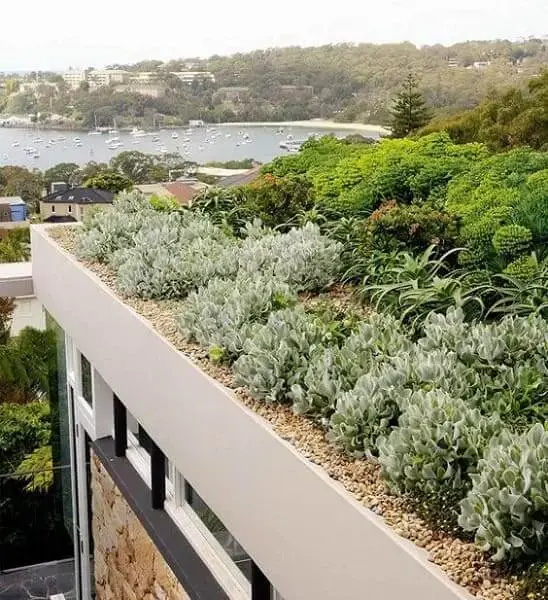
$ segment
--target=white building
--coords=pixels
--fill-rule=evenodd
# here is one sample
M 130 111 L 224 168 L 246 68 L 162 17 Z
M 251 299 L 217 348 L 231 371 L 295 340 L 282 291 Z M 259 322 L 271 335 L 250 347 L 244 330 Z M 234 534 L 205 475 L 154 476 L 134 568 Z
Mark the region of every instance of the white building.
M 214 75 L 210 72 L 206 71 L 181 71 L 179 72 L 172 72 L 171 74 L 175 76 L 183 82 L 190 85 L 195 81 L 208 81 L 214 83 L 215 79 Z
M 126 304 L 92 272 L 50 238 L 45 226 L 32 227 L 33 276 L 37 297 L 57 324 L 59 355 L 67 357 L 57 371 L 66 379 L 57 413 L 62 422 L 60 441 L 72 466 L 72 531 L 77 559 L 77 600 L 91 600 L 94 581 L 96 597 L 141 600 L 324 600 L 467 600 L 471 597 L 438 569 L 424 552 L 394 533 L 377 514 L 357 502 L 341 485 L 276 432 L 273 426 L 239 400 L 233 392 L 209 375 L 158 332 L 151 323 Z
M 0 297 L 8 297 L 14 299 L 15 307 L 12 318 L 10 331 L 12 336 L 17 334 L 25 327 L 30 326 L 39 329 L 44 329 L 45 325 L 45 315 L 41 303 L 38 301 L 34 292 L 32 274 L 32 263 L 28 262 L 22 263 L 0 263 Z
M 128 81 L 131 74 L 126 70 L 104 69 L 102 70 L 93 70 L 88 73 L 87 79 L 90 85 L 90 89 L 96 89 L 114 84 L 122 84 Z
M 68 87 L 72 89 L 78 89 L 81 83 L 87 80 L 87 74 L 85 70 L 77 70 L 69 69 L 69 71 L 65 72 L 62 76 Z

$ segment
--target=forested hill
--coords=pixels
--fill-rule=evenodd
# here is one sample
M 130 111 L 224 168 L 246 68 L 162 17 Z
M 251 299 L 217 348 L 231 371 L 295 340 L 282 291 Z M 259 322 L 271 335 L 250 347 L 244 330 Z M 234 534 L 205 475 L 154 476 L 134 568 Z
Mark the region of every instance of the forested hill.
M 252 120 L 270 115 L 279 117 L 279 107 L 283 106 L 285 118 L 334 117 L 349 121 L 385 122 L 391 100 L 410 70 L 418 75 L 428 103 L 435 109 L 451 112 L 473 106 L 486 97 L 490 90 L 513 85 L 522 85 L 544 65 L 548 65 L 548 40 L 530 40 L 523 42 L 497 41 L 464 42 L 448 47 L 438 45 L 419 48 L 410 43 L 376 45 L 372 44 L 344 44 L 304 48 L 299 47 L 277 48 L 237 54 L 227 57 L 213 56 L 206 60 L 186 59 L 162 64 L 159 60 L 123 66 L 132 70 L 183 70 L 190 61 L 194 69 L 210 70 L 215 76 L 217 89 L 229 87 L 248 87 L 251 110 L 245 105 L 246 118 Z M 220 92 L 212 99 L 217 106 L 227 98 Z M 313 92 L 307 88 L 292 90 L 281 86 L 313 86 Z M 473 66 L 477 62 L 491 63 L 487 65 Z M 243 105 L 247 98 L 242 93 Z
M 494 90 L 503 90 L 509 87 L 525 88 L 527 82 L 548 64 L 548 39 L 519 42 L 501 41 L 468 42 L 446 47 L 439 45 L 418 48 L 410 43 L 377 45 L 369 44 L 343 44 L 304 48 L 297 47 L 279 48 L 202 59 L 190 58 L 168 61 L 149 60 L 131 65 L 109 65 L 136 73 L 146 73 L 160 89 L 160 94 L 148 94 L 139 87 L 111 85 L 92 91 L 86 84 L 75 90 L 70 90 L 59 73 L 33 73 L 14 81 L 0 82 L 0 113 L 40 115 L 40 120 L 47 122 L 50 114 L 58 115 L 70 124 L 84 127 L 111 126 L 114 120 L 121 126 L 183 125 L 190 119 L 202 119 L 209 122 L 230 121 L 275 121 L 319 118 L 386 124 L 393 99 L 409 72 L 417 75 L 420 88 L 434 117 L 445 116 L 476 106 Z M 172 74 L 179 71 L 209 71 L 214 77 L 195 79 L 190 86 Z M 39 86 L 30 90 L 21 84 L 39 82 Z

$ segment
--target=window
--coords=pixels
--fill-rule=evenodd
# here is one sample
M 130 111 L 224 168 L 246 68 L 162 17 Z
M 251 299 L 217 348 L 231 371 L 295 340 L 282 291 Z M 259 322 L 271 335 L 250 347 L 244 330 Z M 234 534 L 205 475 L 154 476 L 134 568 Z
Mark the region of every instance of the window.
M 72 211 L 72 206 L 70 203 L 68 206 L 68 212 L 71 213 Z
M 55 205 L 52 205 L 51 208 L 51 212 L 55 212 Z
M 87 359 L 83 354 L 80 354 L 81 383 L 82 396 L 87 403 L 91 406 L 93 405 L 92 384 L 92 372 L 91 365 Z
M 165 456 L 165 499 L 163 507 L 175 524 L 183 533 L 212 571 L 232 600 L 249 600 L 251 593 L 252 560 L 232 534 L 196 491 L 175 468 L 174 464 Z M 126 408 L 127 448 L 125 453 L 126 457 L 149 488 L 154 503 L 154 487 L 152 469 L 155 443 L 133 415 Z M 271 600 L 283 600 L 274 595 Z
M 184 486 L 185 490 L 185 500 L 188 505 L 199 518 L 201 522 L 210 532 L 244 575 L 248 581 L 251 581 L 251 559 L 242 547 L 222 522 L 188 482 L 185 482 Z

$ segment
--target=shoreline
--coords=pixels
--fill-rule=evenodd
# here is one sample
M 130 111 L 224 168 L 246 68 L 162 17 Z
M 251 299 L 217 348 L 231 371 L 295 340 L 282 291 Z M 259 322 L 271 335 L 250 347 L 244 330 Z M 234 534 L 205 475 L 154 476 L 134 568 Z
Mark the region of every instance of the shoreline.
M 321 119 L 313 120 L 293 121 L 235 122 L 220 123 L 216 125 L 220 127 L 230 126 L 253 127 L 253 126 L 272 127 L 307 127 L 331 130 L 341 130 L 362 131 L 373 132 L 379 134 L 389 134 L 390 130 L 380 125 L 371 124 L 339 122 Z M 205 124 L 213 127 L 216 124 Z
M 385 135 L 391 132 L 387 129 L 380 125 L 357 123 L 341 123 L 329 120 L 321 119 L 313 120 L 295 121 L 276 121 L 242 122 L 205 123 L 205 127 L 257 127 L 312 128 L 330 130 L 338 130 L 373 133 L 377 135 Z M 65 124 L 45 124 L 37 125 L 33 123 L 17 122 L 19 123 L 10 122 L 6 119 L 4 125 L 0 125 L 0 129 L 7 129 L 44 130 L 52 130 L 82 132 L 88 131 L 86 128 L 68 126 Z M 176 126 L 164 127 L 169 130 L 187 129 L 189 125 L 180 125 Z M 126 128 L 119 128 L 120 132 L 130 131 L 130 127 Z

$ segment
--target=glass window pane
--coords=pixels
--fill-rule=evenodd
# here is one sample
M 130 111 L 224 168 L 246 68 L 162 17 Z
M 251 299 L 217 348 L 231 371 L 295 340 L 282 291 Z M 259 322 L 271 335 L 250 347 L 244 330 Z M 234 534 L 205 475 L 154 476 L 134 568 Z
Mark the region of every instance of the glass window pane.
M 185 493 L 187 502 L 198 516 L 202 522 L 213 535 L 249 581 L 251 581 L 251 559 L 242 547 L 227 529 L 222 522 L 188 482 L 185 482 Z
M 86 402 L 91 405 L 93 404 L 92 391 L 92 373 L 91 366 L 89 362 L 85 356 L 81 353 L 81 366 L 81 377 L 82 395 Z

